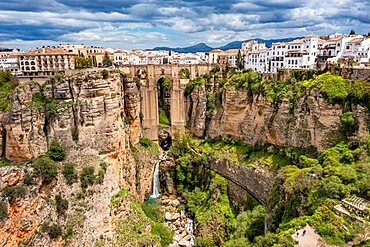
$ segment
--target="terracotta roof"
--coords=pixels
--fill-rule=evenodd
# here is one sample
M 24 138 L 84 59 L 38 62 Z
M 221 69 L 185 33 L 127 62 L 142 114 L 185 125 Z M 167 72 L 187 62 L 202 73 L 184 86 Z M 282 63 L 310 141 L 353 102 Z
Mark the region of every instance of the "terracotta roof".
M 290 42 L 287 43 L 291 44 L 299 44 L 304 43 L 304 40 L 302 39 L 298 39 L 300 40 L 294 40 Z
M 44 47 L 46 48 L 42 48 L 34 50 L 29 51 L 24 53 L 20 53 L 18 56 L 22 55 L 23 56 L 27 56 L 44 55 L 76 55 L 72 53 L 65 50 L 61 48 Z
M 224 52 L 222 50 L 218 49 L 213 49 L 215 50 L 211 50 L 210 53 L 219 53 Z

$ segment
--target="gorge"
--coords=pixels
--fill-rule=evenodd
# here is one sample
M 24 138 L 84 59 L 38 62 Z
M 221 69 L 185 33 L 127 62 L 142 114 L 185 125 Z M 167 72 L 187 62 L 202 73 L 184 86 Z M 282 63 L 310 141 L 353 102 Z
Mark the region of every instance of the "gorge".
M 80 246 L 167 246 L 183 231 L 194 232 L 196 246 L 293 246 L 292 231 L 300 225 L 312 224 L 328 243 L 340 245 L 351 241 L 361 242 L 355 237 L 362 231 L 356 223 L 351 223 L 333 213 L 331 207 L 349 194 L 356 194 L 369 200 L 368 138 L 369 108 L 369 85 L 367 80 L 345 79 L 334 72 L 318 71 L 284 73 L 275 78 L 249 71 L 237 72 L 228 69 L 190 67 L 187 74 L 180 67 L 133 68 L 51 78 L 43 84 L 28 82 L 19 84 L 3 74 L 1 87 L 8 89 L 1 96 L 1 175 L 0 246 Z M 169 127 L 160 125 L 157 82 L 164 76 L 170 79 Z M 163 128 L 171 135 L 172 142 L 168 152 L 162 157 L 159 145 Z M 165 222 L 180 220 L 190 225 L 190 218 L 185 216 L 174 219 L 172 214 L 187 212 L 194 222 L 194 231 L 182 223 L 173 228 Z M 151 204 L 142 203 L 152 195 L 159 202 Z M 164 203 L 160 201 L 172 196 L 177 198 Z M 165 218 L 166 210 L 171 210 L 171 217 Z M 170 205 L 174 201 L 178 201 L 168 209 L 162 205 Z

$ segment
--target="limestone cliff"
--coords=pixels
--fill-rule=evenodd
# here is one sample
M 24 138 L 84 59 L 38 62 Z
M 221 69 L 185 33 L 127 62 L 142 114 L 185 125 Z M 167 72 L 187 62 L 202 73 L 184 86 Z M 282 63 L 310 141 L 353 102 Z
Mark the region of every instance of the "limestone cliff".
M 135 159 L 132 149 L 138 142 L 141 135 L 140 118 L 140 95 L 135 83 L 118 72 L 111 72 L 106 79 L 100 73 L 51 79 L 43 85 L 31 82 L 18 86 L 12 98 L 12 105 L 8 112 L 1 113 L 1 130 L 2 157 L 20 165 L 45 153 L 51 141 L 57 139 L 66 150 L 68 155 L 63 162 L 57 164 L 61 172 L 63 163 L 74 162 L 79 173 L 84 166 L 94 166 L 97 174 L 101 161 L 108 164 L 104 180 L 101 184 L 95 185 L 85 193 L 81 193 L 81 189 L 79 181 L 69 187 L 60 171 L 56 181 L 47 186 L 42 185 L 40 179 L 36 179 L 32 185 L 27 186 L 27 196 L 8 203 L 8 217 L 4 222 L 0 222 L 0 246 L 16 246 L 22 242 L 35 246 L 62 246 L 62 237 L 52 240 L 40 230 L 46 224 L 57 223 L 65 228 L 72 227 L 74 231 L 73 238 L 64 242 L 71 246 L 91 245 L 100 238 L 112 240 L 114 215 L 111 215 L 110 199 L 121 187 L 127 189 L 138 201 L 142 201 L 151 192 L 152 170 L 155 163 L 153 154 L 138 150 L 140 159 Z M 0 193 L 5 187 L 23 184 L 24 174 L 33 172 L 31 167 L 0 167 Z M 70 202 L 65 217 L 60 217 L 55 211 L 54 195 L 60 194 Z
M 307 95 L 297 100 L 296 105 L 292 112 L 289 100 L 284 100 L 280 103 L 276 105 L 271 104 L 268 100 L 266 96 L 257 94 L 253 95 L 253 100 L 248 100 L 248 91 L 242 88 L 237 90 L 230 87 L 224 87 L 221 97 L 220 103 L 210 117 L 206 117 L 207 107 L 206 87 L 203 85 L 194 89 L 192 93 L 186 98 L 186 105 L 187 127 L 194 136 L 201 137 L 208 136 L 212 138 L 217 138 L 229 135 L 249 144 L 262 144 L 266 143 L 281 146 L 290 146 L 303 147 L 314 146 L 319 150 L 326 148 L 334 143 L 340 124 L 340 118 L 343 110 L 341 106 L 336 104 L 332 106 L 318 91 L 313 90 Z M 358 136 L 367 132 L 367 123 L 369 119 L 369 114 L 367 109 L 359 105 L 355 105 L 352 109 L 359 121 L 359 128 L 356 134 Z

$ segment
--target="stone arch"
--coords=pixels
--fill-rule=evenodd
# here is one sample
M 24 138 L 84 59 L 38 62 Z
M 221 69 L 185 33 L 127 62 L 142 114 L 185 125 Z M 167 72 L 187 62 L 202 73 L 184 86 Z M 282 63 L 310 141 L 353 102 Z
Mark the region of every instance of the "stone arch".
M 31 65 L 35 65 L 35 62 L 33 61 L 31 61 Z
M 29 65 L 29 62 L 27 61 L 25 61 L 25 65 Z
M 171 100 L 172 84 L 171 80 L 172 79 L 167 76 L 163 75 L 164 76 L 159 76 L 156 81 L 157 92 L 158 108 L 159 119 L 159 123 L 163 125 L 171 125 Z
M 188 68 L 182 68 L 179 72 L 179 78 L 182 79 L 190 79 L 190 74 L 191 74 Z

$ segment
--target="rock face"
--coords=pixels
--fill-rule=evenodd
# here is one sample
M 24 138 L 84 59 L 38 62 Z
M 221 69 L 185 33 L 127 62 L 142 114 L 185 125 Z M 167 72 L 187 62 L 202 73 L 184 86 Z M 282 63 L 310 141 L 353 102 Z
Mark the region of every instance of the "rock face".
M 331 105 L 316 91 L 312 91 L 309 95 L 298 100 L 293 112 L 289 111 L 289 100 L 282 101 L 276 108 L 271 104 L 266 97 L 259 95 L 254 95 L 253 101 L 248 101 L 248 94 L 247 90 L 243 89 L 236 90 L 231 88 L 224 88 L 222 95 L 222 100 L 221 104 L 210 118 L 205 118 L 207 110 L 206 106 L 205 87 L 202 86 L 195 89 L 190 96 L 186 98 L 187 120 L 187 127 L 196 137 L 203 137 L 207 135 L 212 138 L 222 137 L 228 135 L 235 137 L 248 144 L 261 144 L 265 143 L 283 146 L 290 146 L 303 147 L 314 146 L 319 150 L 327 148 L 332 144 L 340 124 L 340 119 L 342 112 L 342 107 L 338 105 Z M 366 126 L 369 119 L 369 114 L 366 108 L 358 105 L 352 108 L 359 121 L 359 125 L 358 136 L 366 132 Z
M 12 106 L 10 110 L 0 114 L 1 123 L 0 125 L 2 149 L 2 156 L 15 163 L 22 163 L 45 153 L 50 142 L 54 139 L 59 141 L 68 154 L 65 161 L 75 163 L 79 174 L 84 166 L 95 166 L 95 175 L 100 170 L 99 165 L 102 161 L 108 164 L 103 183 L 95 186 L 82 196 L 79 180 L 71 186 L 67 185 L 61 171 L 51 186 L 43 186 L 39 180 L 27 188 L 27 197 L 8 204 L 8 217 L 4 222 L 0 222 L 0 246 L 16 246 L 24 240 L 33 246 L 62 246 L 62 238 L 51 240 L 46 233 L 41 233 L 40 229 L 43 224 L 54 222 L 64 227 L 73 225 L 74 237 L 66 243 L 71 246 L 92 246 L 100 236 L 108 240 L 112 237 L 114 216 L 110 214 L 110 199 L 121 187 L 125 188 L 140 202 L 151 192 L 152 172 L 155 163 L 153 154 L 145 151 L 138 151 L 135 156 L 130 146 L 137 144 L 141 135 L 140 118 L 140 95 L 135 83 L 119 73 L 111 72 L 107 79 L 103 79 L 101 74 L 83 75 L 52 79 L 43 85 L 30 82 L 18 86 L 12 99 Z M 7 186 L 21 185 L 28 168 L 0 167 L 0 193 Z M 58 216 L 52 203 L 54 196 L 60 193 L 70 202 L 65 217 Z M 58 166 L 62 169 L 62 162 Z

